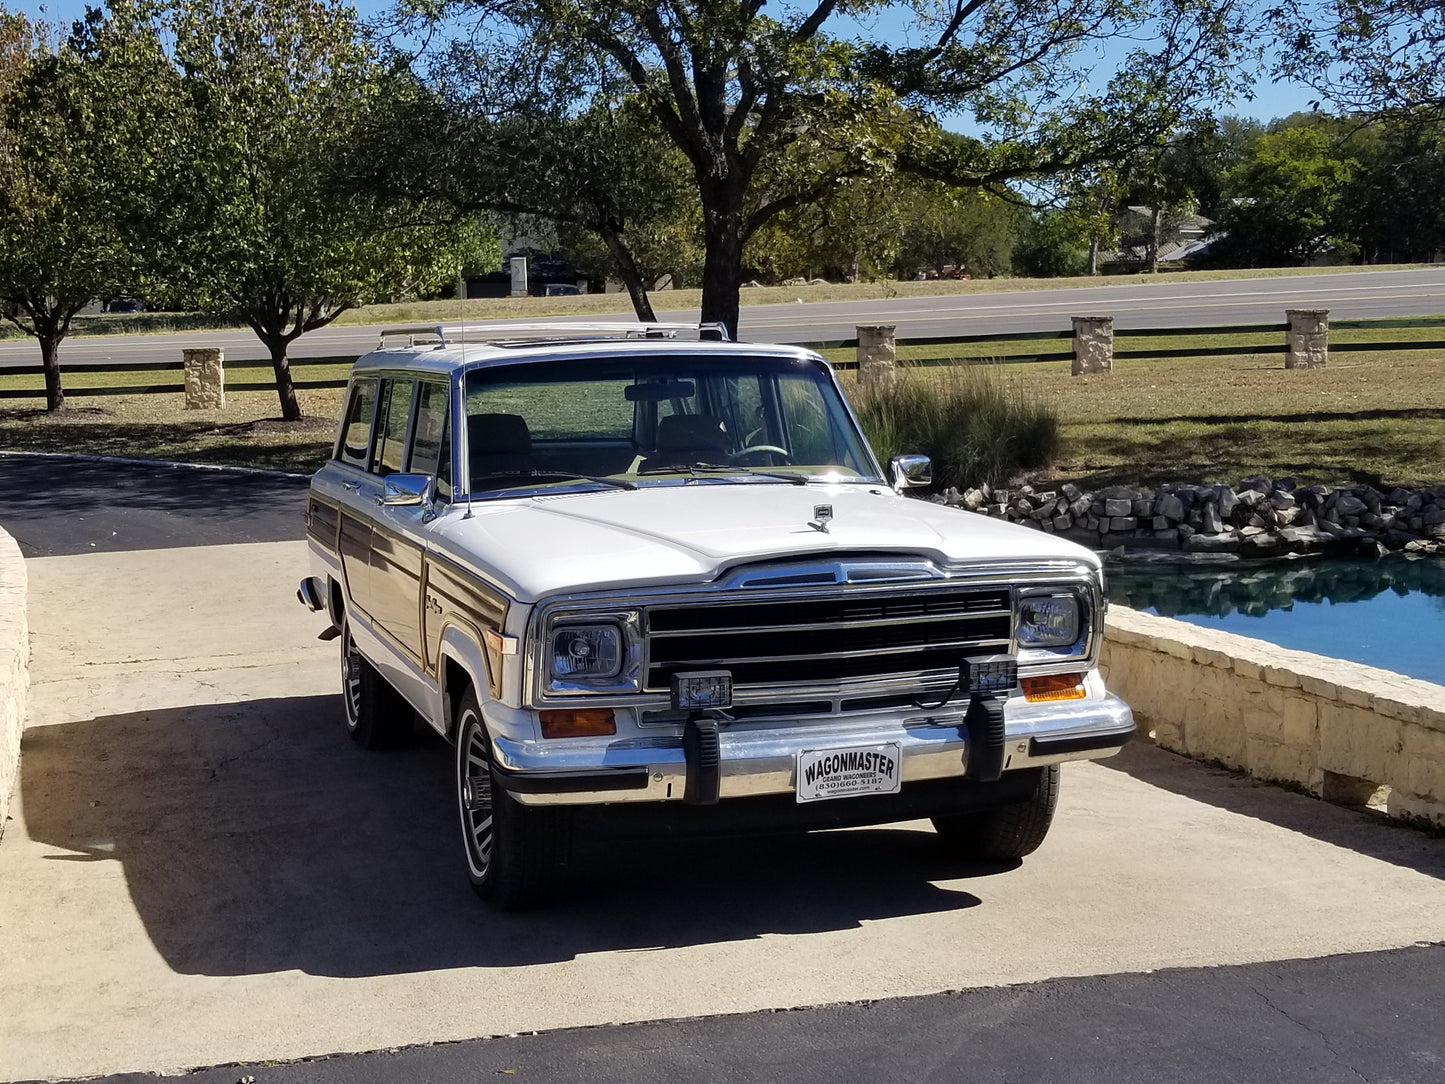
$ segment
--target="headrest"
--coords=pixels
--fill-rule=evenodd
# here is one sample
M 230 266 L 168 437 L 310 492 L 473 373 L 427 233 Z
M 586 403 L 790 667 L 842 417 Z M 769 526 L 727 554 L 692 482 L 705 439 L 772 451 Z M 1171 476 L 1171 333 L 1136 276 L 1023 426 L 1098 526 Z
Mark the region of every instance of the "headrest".
M 720 420 L 712 415 L 680 415 L 665 416 L 659 420 L 657 432 L 657 451 L 661 453 L 701 450 L 725 452 L 731 444 Z
M 524 419 L 516 414 L 490 413 L 469 416 L 467 420 L 470 455 L 527 454 L 531 452 L 531 442 L 529 430 Z

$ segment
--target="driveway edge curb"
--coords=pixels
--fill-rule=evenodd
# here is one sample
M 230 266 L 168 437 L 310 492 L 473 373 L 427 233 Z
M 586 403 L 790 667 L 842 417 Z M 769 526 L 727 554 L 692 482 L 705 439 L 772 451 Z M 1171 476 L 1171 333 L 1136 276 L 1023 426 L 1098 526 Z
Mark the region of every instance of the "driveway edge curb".
M 11 459 L 44 459 L 185 470 L 192 470 L 254 476 L 282 480 L 305 481 L 312 477 L 308 474 L 260 468 L 146 459 L 102 455 L 42 452 L 0 451 L 0 460 Z
M 0 836 L 3 836 L 8 817 L 9 799 L 17 781 L 22 732 L 24 728 L 29 680 L 29 643 L 27 613 L 28 574 L 21 551 L 12 537 L 0 528 Z

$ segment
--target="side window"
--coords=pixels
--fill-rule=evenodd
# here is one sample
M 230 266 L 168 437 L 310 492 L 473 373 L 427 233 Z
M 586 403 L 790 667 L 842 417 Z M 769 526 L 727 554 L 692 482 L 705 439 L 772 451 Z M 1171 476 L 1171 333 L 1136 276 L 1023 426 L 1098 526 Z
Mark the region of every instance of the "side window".
M 415 384 L 408 380 L 397 379 L 387 381 L 383 392 L 381 408 L 379 413 L 377 445 L 373 471 L 384 476 L 401 472 L 403 468 L 407 434 L 415 388 Z
M 377 400 L 378 382 L 374 379 L 354 381 L 346 422 L 335 459 L 366 469 L 368 465 L 373 422 Z
M 448 389 L 445 384 L 423 383 L 418 385 L 417 399 L 418 403 L 410 457 L 407 468 L 410 473 L 438 476 L 437 494 L 444 499 L 450 499 L 450 479 L 450 461 L 449 453 L 444 455 L 446 431 Z

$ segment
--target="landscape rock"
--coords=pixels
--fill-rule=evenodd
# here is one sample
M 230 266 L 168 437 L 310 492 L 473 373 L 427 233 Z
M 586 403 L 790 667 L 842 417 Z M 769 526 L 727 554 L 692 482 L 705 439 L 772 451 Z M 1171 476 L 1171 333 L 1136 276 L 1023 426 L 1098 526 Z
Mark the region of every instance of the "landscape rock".
M 1324 485 L 1298 486 L 1292 477 L 1271 482 L 1266 475 L 1245 478 L 1237 490 L 1227 485 L 1163 484 L 1156 492 L 1112 485 L 1091 493 L 1070 482 L 1047 490 L 1024 483 L 1011 491 L 982 485 L 960 491 L 951 487 L 932 501 L 1014 521 L 1099 549 L 1182 550 L 1199 560 L 1329 552 L 1375 557 L 1397 550 L 1414 559 L 1445 551 L 1445 486 L 1414 490 L 1398 486 L 1384 493 L 1368 485 L 1332 490 Z

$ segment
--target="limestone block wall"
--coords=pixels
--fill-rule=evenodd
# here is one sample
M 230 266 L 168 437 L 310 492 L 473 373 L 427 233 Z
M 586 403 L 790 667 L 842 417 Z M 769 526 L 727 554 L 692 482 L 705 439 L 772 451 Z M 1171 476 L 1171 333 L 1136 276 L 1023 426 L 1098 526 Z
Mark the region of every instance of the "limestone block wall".
M 1445 825 L 1445 699 L 1439 686 L 1356 663 L 1319 656 L 1116 606 L 1109 611 L 1101 664 L 1109 688 L 1129 702 L 1142 730 L 1161 746 L 1197 758 L 1217 761 L 1263 780 L 1293 782 L 1326 799 L 1355 805 L 1380 804 L 1391 816 L 1422 817 Z
M 11 796 L 16 780 L 20 750 L 21 733 L 24 725 L 28 684 L 29 637 L 26 612 L 27 572 L 19 548 L 8 534 L 0 529 L 0 834 L 3 834 Z

